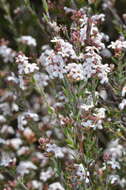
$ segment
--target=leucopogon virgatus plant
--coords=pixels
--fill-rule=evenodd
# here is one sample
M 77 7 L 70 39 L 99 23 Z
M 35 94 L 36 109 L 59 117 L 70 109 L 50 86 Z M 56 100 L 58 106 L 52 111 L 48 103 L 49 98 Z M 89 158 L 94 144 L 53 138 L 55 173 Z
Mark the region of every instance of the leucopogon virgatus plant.
M 25 0 L 20 5 L 15 0 L 15 5 L 11 4 L 5 0 L 2 0 L 0 8 L 3 10 L 4 18 L 8 24 L 8 28 L 14 35 L 14 39 L 5 39 L 4 34 L 0 40 L 0 59 L 1 63 L 0 68 L 0 190 L 104 190 L 126 190 L 126 184 L 126 120 L 126 32 L 125 13 L 122 17 L 123 21 L 118 14 L 115 1 L 82 0 L 58 1 L 43 0 L 41 6 L 43 15 L 41 19 L 36 12 L 39 8 L 39 4 Z M 28 28 L 27 16 L 32 18 L 33 24 L 31 21 Z M 110 17 L 115 21 L 111 23 L 109 20 Z M 111 24 L 114 29 L 109 30 Z M 40 39 L 41 35 L 46 37 Z M 13 5 L 15 7 L 12 14 Z

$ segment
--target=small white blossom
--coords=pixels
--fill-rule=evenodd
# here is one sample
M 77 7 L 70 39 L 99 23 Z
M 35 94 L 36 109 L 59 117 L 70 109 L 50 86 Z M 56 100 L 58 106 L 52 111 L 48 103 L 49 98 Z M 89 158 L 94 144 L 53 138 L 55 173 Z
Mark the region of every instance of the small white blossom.
M 113 160 L 109 160 L 106 162 L 108 166 L 109 165 L 110 165 L 112 169 L 120 169 L 121 168 L 119 162 L 117 161 L 114 160 L 116 159 L 111 159 Z
M 23 112 L 22 114 L 18 115 L 18 128 L 21 130 L 25 129 L 24 128 L 24 126 L 26 126 L 28 122 L 28 119 L 30 119 L 36 122 L 39 120 L 38 114 L 28 111 L 29 112 Z
M 82 64 L 70 63 L 66 66 L 67 73 L 67 77 L 72 80 L 75 81 L 86 80 L 85 76 L 84 75 L 83 68 Z
M 43 187 L 42 183 L 36 180 L 32 180 L 32 182 L 31 183 L 33 188 L 37 190 L 42 190 L 43 188 L 41 187 Z
M 45 66 L 47 73 L 48 71 L 49 76 L 51 79 L 58 78 L 63 79 L 64 77 L 65 72 L 66 74 L 65 64 L 63 59 L 61 55 L 57 55 L 54 53 L 52 54 L 48 57 L 48 61 L 46 63 L 47 65 Z
M 47 152 L 51 152 L 55 154 L 53 155 L 57 158 L 63 158 L 64 156 L 63 149 L 55 144 L 47 144 L 46 146 L 46 150 Z
M 53 182 L 55 183 L 50 184 L 48 190 L 65 190 L 63 186 L 58 182 Z
M 16 55 L 16 52 L 14 51 L 10 48 L 5 45 L 1 45 L 0 48 L 0 55 L 3 59 L 5 63 L 9 62 L 13 62 Z
M 19 106 L 15 103 L 13 101 L 12 106 L 12 111 L 16 111 L 15 112 L 19 111 Z
M 111 141 L 108 145 L 105 151 L 104 152 L 105 155 L 106 153 L 110 155 L 110 159 L 113 160 L 115 160 L 121 158 L 124 153 L 125 153 L 124 148 L 120 143 L 119 145 L 119 139 L 118 139 Z
M 18 71 L 19 75 L 28 74 L 32 73 L 39 70 L 39 68 L 36 63 L 29 63 L 28 58 L 29 57 L 27 57 L 23 54 L 20 53 L 16 58 L 16 63 L 18 63 Z
M 26 146 L 22 146 L 17 152 L 18 156 L 24 155 L 27 154 L 25 153 L 29 151 L 29 147 Z
M 0 166 L 6 167 L 13 163 L 14 162 L 16 162 L 16 158 L 14 157 L 10 154 L 6 152 L 2 152 L 1 155 Z
M 83 164 L 79 164 L 78 166 L 78 164 L 74 164 L 74 165 L 76 168 L 76 176 L 77 176 L 80 178 L 78 179 L 82 181 L 83 180 L 86 182 L 84 183 L 89 183 L 89 175 L 90 175 L 86 168 L 84 168 Z
M 67 57 L 65 58 L 77 59 L 76 53 L 75 52 L 73 48 L 73 45 L 68 42 L 67 42 L 62 39 L 56 37 L 52 40 L 51 41 L 51 42 L 55 42 L 58 46 L 58 54 L 62 56 L 63 58 Z
M 16 84 L 20 83 L 19 82 L 18 78 L 17 78 L 13 72 L 12 71 L 11 75 L 10 75 L 5 79 L 9 82 L 12 82 Z
M 90 109 L 94 107 L 94 104 L 92 95 L 89 95 L 87 98 L 85 103 L 81 103 L 79 106 L 79 109 L 82 110 L 88 111 Z
M 121 95 L 124 97 L 126 93 L 126 85 L 124 85 L 124 87 L 122 89 Z
M 101 119 L 104 119 L 106 117 L 105 114 L 106 109 L 104 108 L 97 108 L 95 109 L 97 113 L 96 114 L 92 114 L 95 116 Z
M 5 102 L 5 103 L 2 103 L 0 104 L 0 110 L 2 110 L 4 116 L 9 115 L 11 114 L 11 109 L 10 109 L 10 106 L 9 103 Z M 2 115 L 0 115 L 0 122 L 2 122 L 2 120 L 3 120 L 3 122 L 5 122 L 6 118 L 3 118 L 3 116 Z M 2 118 L 3 118 L 3 119 Z
M 96 53 L 91 49 L 87 48 L 86 50 L 88 51 L 84 56 L 84 61 L 83 65 L 85 77 L 88 79 L 92 77 L 91 76 L 95 74 L 97 72 L 96 68 L 97 69 L 100 64 L 101 66 L 101 62 L 102 58 Z
M 9 134 L 14 134 L 15 132 L 13 128 L 13 127 L 7 125 L 3 125 L 0 131 L 0 132 L 4 134 L 4 133 Z
M 34 74 L 34 77 L 37 87 L 40 88 L 44 87 L 48 85 L 49 77 L 47 74 L 38 72 Z
M 19 149 L 19 148 L 22 144 L 23 143 L 21 139 L 19 138 L 11 138 L 13 139 L 8 139 L 6 142 L 6 144 L 12 146 L 15 150 Z
M 36 170 L 37 168 L 36 164 L 35 166 L 31 161 L 21 161 L 17 167 L 17 173 L 21 175 L 22 176 L 26 175 L 24 174 L 29 174 L 30 172 L 30 170 Z
M 105 20 L 105 15 L 103 14 L 98 14 L 94 15 L 91 17 L 94 23 L 95 22 L 98 23 L 96 22 L 100 21 L 104 22 Z
M 95 46 L 100 50 L 100 49 L 104 49 L 105 47 L 104 43 L 102 41 L 103 37 L 102 33 L 100 33 L 96 25 L 98 20 L 100 19 L 103 20 L 103 16 L 104 18 L 103 14 L 99 15 L 95 15 L 90 18 L 92 24 L 89 26 L 91 27 L 90 32 L 90 39 L 94 45 Z M 80 33 L 80 41 L 83 46 L 85 44 L 85 40 L 87 40 L 87 32 L 88 22 L 91 22 L 87 19 L 86 18 L 81 26 Z
M 123 41 L 119 39 L 120 40 L 116 40 L 115 42 L 112 41 L 110 45 L 107 47 L 110 48 L 114 49 L 117 50 L 115 49 L 119 50 L 126 49 L 126 41 Z
M 25 36 L 21 36 L 21 37 L 17 39 L 17 41 L 23 43 L 21 44 L 25 44 L 29 46 L 36 46 L 37 45 L 36 41 L 32 36 L 28 36 L 24 35 Z
M 110 71 L 110 69 L 108 65 L 109 64 L 103 64 L 105 65 L 101 64 L 103 65 L 99 65 L 98 69 L 100 69 L 100 73 L 99 71 L 98 76 L 99 77 L 101 81 L 100 80 L 101 84 L 106 83 L 108 83 L 108 79 L 107 75 Z
M 99 95 L 103 100 L 107 100 L 108 96 L 107 92 L 105 91 L 107 90 L 101 89 L 99 93 Z
M 23 132 L 24 137 L 28 140 L 30 140 L 34 139 L 35 135 L 31 128 L 27 127 L 26 127 Z
M 120 177 L 117 175 L 111 174 L 113 175 L 109 175 L 107 179 L 107 183 L 116 184 L 118 184 L 120 181 Z
M 54 172 L 52 168 L 50 167 L 45 171 L 41 171 L 40 176 L 40 181 L 41 179 L 44 183 L 45 182 L 49 179 L 52 178 L 53 174 L 54 176 Z
M 126 99 L 123 99 L 121 103 L 119 105 L 119 109 L 122 110 L 125 108 L 126 104 Z
M 2 115 L 0 115 L 0 123 L 5 123 L 6 122 L 6 118 Z

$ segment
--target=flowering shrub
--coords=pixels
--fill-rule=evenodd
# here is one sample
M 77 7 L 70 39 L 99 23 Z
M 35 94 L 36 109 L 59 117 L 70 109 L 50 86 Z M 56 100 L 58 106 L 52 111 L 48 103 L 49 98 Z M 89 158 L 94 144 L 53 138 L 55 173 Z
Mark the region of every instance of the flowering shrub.
M 28 0 L 24 0 L 21 2 L 16 1 L 12 3 L 6 0 L 1 0 L 0 10 L 2 10 L 1 15 L 3 22 L 1 22 L 0 57 L 1 64 L 0 67 L 0 151 L 0 190 L 90 190 L 116 189 L 126 190 L 126 178 L 125 174 L 126 166 L 126 103 L 126 59 L 125 55 L 126 49 L 126 23 L 125 14 L 121 12 L 116 1 L 108 0 L 90 0 L 86 1 L 82 0 L 68 0 L 56 1 L 44 0 L 36 2 Z

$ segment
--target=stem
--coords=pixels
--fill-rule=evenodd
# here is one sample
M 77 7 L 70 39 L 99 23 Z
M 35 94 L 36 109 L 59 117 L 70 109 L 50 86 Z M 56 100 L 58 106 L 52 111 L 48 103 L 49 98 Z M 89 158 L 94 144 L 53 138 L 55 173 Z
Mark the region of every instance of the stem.
M 19 180 L 18 179 L 18 183 L 25 189 L 23 190 L 29 190 L 24 184 L 24 183 Z

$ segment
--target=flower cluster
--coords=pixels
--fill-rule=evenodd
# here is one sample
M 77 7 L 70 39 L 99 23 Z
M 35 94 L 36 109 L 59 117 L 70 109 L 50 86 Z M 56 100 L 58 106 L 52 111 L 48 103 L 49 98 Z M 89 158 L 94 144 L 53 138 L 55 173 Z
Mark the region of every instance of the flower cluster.
M 18 42 L 19 42 L 26 45 L 31 46 L 36 46 L 37 44 L 35 39 L 31 36 L 22 36 L 16 40 L 18 40 Z
M 110 71 L 108 64 L 102 64 L 102 58 L 99 54 L 99 50 L 104 49 L 105 47 L 104 43 L 102 41 L 103 37 L 104 36 L 99 33 L 97 26 L 98 23 L 104 20 L 104 16 L 103 14 L 99 15 L 95 15 L 90 18 L 88 18 L 85 12 L 81 11 L 80 14 L 80 19 L 79 17 L 76 21 L 75 19 L 76 15 L 80 13 L 79 12 L 74 12 L 73 15 L 73 23 L 78 29 L 79 27 L 78 31 L 76 31 L 71 27 L 71 36 L 73 36 L 69 38 L 76 38 L 76 41 L 73 40 L 73 43 L 65 40 L 58 36 L 54 38 L 51 42 L 54 43 L 54 49 L 50 49 L 48 46 L 41 55 L 40 57 L 40 61 L 42 65 L 45 65 L 45 68 L 49 75 L 51 79 L 56 78 L 58 78 L 63 79 L 66 74 L 68 78 L 73 81 L 78 81 L 83 80 L 85 81 L 91 78 L 96 75 L 101 81 L 101 83 L 107 83 L 108 79 L 107 75 Z M 78 50 L 77 43 L 79 43 L 82 48 L 82 52 L 81 53 L 80 51 L 78 55 Z M 79 26 L 78 24 L 79 21 Z M 77 34 L 80 33 L 79 35 Z
M 6 63 L 9 62 L 13 62 L 16 55 L 16 52 L 7 46 L 8 42 L 3 39 L 1 39 L 0 44 L 0 56 L 4 59 L 2 60 Z
M 126 58 L 125 51 L 126 47 L 125 32 L 125 25 L 121 18 L 116 10 L 117 2 L 113 1 L 102 1 L 90 0 L 86 1 L 46 0 L 36 3 L 28 1 L 21 2 L 17 4 L 15 0 L 14 5 L 9 2 L 5 4 L 3 0 L 0 7 L 4 15 L 1 25 L 1 27 L 6 19 L 9 26 L 7 31 L 9 35 L 5 35 L 7 40 L 12 31 L 13 35 L 9 41 L 2 39 L 0 41 L 0 141 L 0 190 L 88 190 L 101 189 L 126 190 L 126 139 L 125 135 L 126 129 Z M 38 6 L 43 2 L 42 10 L 44 14 L 42 15 Z M 112 24 L 110 17 L 115 18 Z M 5 31 L 5 25 L 0 35 Z M 110 22 L 112 26 L 110 32 Z M 36 35 L 36 39 L 32 37 Z

